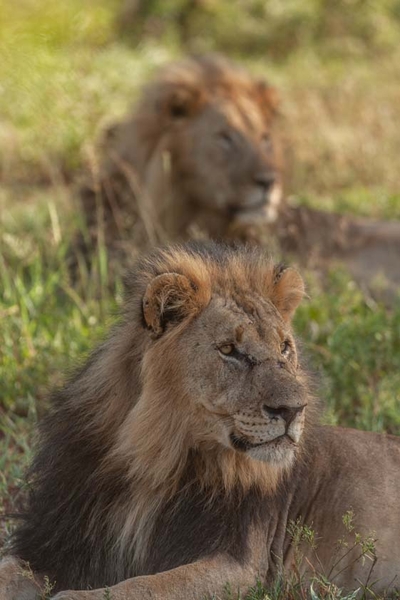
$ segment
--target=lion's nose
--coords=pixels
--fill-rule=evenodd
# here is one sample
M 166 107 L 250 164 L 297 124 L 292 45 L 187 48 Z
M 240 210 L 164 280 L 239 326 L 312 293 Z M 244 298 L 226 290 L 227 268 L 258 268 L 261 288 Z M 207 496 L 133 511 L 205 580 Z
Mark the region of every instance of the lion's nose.
M 294 418 L 304 410 L 305 406 L 296 407 L 292 407 L 282 406 L 276 408 L 263 404 L 262 407 L 262 412 L 268 419 L 275 420 L 281 417 L 286 423 L 288 425 L 292 422 Z
M 260 173 L 256 175 L 255 180 L 255 184 L 260 188 L 261 188 L 264 194 L 268 194 L 272 188 L 276 181 L 276 175 L 272 172 L 266 172 L 264 173 Z

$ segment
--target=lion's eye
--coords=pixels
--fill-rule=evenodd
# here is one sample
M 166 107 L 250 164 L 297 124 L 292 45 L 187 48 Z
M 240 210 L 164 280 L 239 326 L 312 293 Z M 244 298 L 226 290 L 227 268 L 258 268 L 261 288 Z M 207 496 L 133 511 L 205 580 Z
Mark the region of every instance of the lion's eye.
M 229 355 L 233 354 L 235 350 L 235 346 L 232 344 L 224 344 L 218 348 L 221 353 L 225 355 Z
M 289 341 L 287 340 L 285 340 L 281 345 L 281 354 L 286 357 L 287 356 L 290 354 L 291 346 Z
M 226 131 L 221 131 L 223 132 L 219 132 L 217 136 L 220 143 L 225 149 L 229 149 L 233 147 L 234 143 L 234 141 L 233 137 L 230 133 Z

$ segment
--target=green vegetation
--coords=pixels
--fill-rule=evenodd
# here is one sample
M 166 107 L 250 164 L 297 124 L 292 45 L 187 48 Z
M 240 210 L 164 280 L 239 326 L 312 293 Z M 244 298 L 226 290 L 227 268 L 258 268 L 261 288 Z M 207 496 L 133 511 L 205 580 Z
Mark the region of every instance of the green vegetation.
M 400 5 L 398 0 L 337 0 L 333 2 L 326 0 L 308 0 L 301 2 L 291 0 L 281 3 L 273 0 L 173 0 L 124 0 L 118 26 L 133 43 L 151 37 L 160 39 L 165 43 L 182 43 L 192 51 L 218 50 L 236 54 L 264 55 L 267 49 L 277 59 L 284 60 L 288 55 L 306 47 L 326 57 L 334 55 L 342 57 L 379 54 L 384 55 L 397 45 L 400 32 Z
M 361 292 L 345 273 L 340 271 L 331 274 L 327 291 L 322 294 L 316 283 L 311 281 L 309 285 L 310 300 L 301 306 L 296 317 L 297 331 L 304 342 L 306 352 L 310 358 L 310 366 L 316 369 L 322 389 L 322 394 L 328 409 L 326 416 L 329 422 L 363 429 L 400 434 L 400 304 L 389 310 Z
M 122 8 L 119 0 L 91 0 L 84 5 L 76 0 L 63 3 L 53 0 L 4 2 L 0 8 L 0 283 L 0 512 L 14 508 L 25 467 L 31 456 L 34 425 L 46 407 L 47 390 L 58 383 L 104 334 L 113 320 L 123 292 L 120 280 L 109 285 L 104 248 L 100 248 L 93 276 L 89 277 L 82 264 L 77 287 L 71 284 L 66 263 L 69 244 L 80 222 L 74 203 L 74 181 L 85 168 L 95 168 L 95 143 L 101 128 L 126 112 L 143 84 L 157 66 L 182 53 L 181 41 L 191 48 L 235 50 L 247 67 L 278 87 L 282 97 L 282 127 L 287 155 L 287 184 L 295 202 L 382 218 L 400 218 L 398 175 L 400 105 L 398 101 L 400 5 L 398 1 L 370 2 L 346 0 L 336 3 L 313 0 L 285 3 L 284 11 L 277 2 L 253 0 L 247 3 L 209 0 L 198 3 L 201 15 L 189 16 L 190 41 L 185 40 L 176 17 L 185 12 L 185 1 L 148 2 L 148 12 L 142 15 L 146 37 L 141 39 L 134 26 L 121 37 L 116 27 L 116 15 Z M 300 309 L 295 323 L 312 366 L 317 372 L 327 409 L 325 419 L 332 423 L 400 434 L 400 302 L 388 309 L 358 289 L 344 272 L 332 272 L 325 292 L 313 274 L 307 274 L 310 298 Z M 274 592 L 255 588 L 248 600 L 305 598 L 304 588 L 280 584 Z M 345 599 L 328 582 L 315 584 L 312 598 Z M 0 544 L 10 525 L 5 519 L 0 520 Z

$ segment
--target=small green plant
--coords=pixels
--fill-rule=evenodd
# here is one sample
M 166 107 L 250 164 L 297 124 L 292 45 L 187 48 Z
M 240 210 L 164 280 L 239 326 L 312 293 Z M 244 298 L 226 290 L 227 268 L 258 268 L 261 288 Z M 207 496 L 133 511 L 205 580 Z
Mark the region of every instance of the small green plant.
M 112 600 L 111 592 L 110 588 L 106 587 L 104 591 L 104 597 L 103 595 L 104 600 Z
M 309 526 L 301 522 L 300 516 L 296 521 L 289 521 L 287 529 L 288 533 L 292 540 L 292 546 L 297 550 L 299 549 L 301 544 L 304 543 L 310 547 L 311 549 L 315 550 L 317 546 L 316 542 L 315 531 Z
M 51 583 L 49 577 L 45 574 L 44 580 L 42 596 L 42 600 L 50 600 L 53 591 L 55 587 L 55 583 Z
M 332 550 L 332 565 L 328 573 L 325 573 L 318 555 L 318 539 L 312 527 L 306 524 L 299 518 L 295 521 L 290 521 L 287 529 L 292 541 L 294 552 L 293 570 L 294 574 L 294 582 L 301 590 L 304 585 L 304 576 L 300 575 L 305 560 L 311 571 L 310 597 L 314 600 L 322 598 L 332 600 L 336 599 L 351 600 L 357 597 L 361 590 L 370 591 L 370 583 L 376 561 L 375 538 L 373 534 L 364 536 L 356 531 L 354 511 L 350 508 L 342 517 L 342 521 L 345 531 L 345 537 L 339 538 Z M 357 562 L 364 564 L 366 560 L 370 560 L 371 564 L 366 582 L 360 582 L 360 587 L 343 597 L 342 592 L 335 582 L 344 571 L 352 569 Z M 305 556 L 307 547 L 312 551 L 312 562 Z M 286 576 L 289 581 L 291 576 Z

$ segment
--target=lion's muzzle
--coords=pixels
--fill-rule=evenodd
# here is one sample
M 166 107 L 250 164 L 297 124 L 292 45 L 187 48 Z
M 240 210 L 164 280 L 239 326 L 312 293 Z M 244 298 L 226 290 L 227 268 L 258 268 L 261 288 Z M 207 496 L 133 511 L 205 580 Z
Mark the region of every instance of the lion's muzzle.
M 285 433 L 294 443 L 298 443 L 300 438 L 301 432 L 299 427 L 303 422 L 304 419 L 302 418 L 306 404 L 298 407 L 291 407 L 283 406 L 276 408 L 263 404 L 262 411 L 266 418 L 272 421 L 282 419 L 285 424 Z
M 240 202 L 229 208 L 234 222 L 239 225 L 264 222 L 265 223 L 270 223 L 276 220 L 282 197 L 282 190 L 279 180 L 272 179 L 267 185 L 255 185 L 248 189 L 243 195 Z
M 246 451 L 272 443 L 286 444 L 289 446 L 296 446 L 300 441 L 304 426 L 305 412 L 306 405 L 296 406 L 285 406 L 273 407 L 263 404 L 260 412 L 256 413 L 249 412 L 237 413 L 234 417 L 234 429 L 230 435 L 230 442 L 235 449 L 241 451 Z

